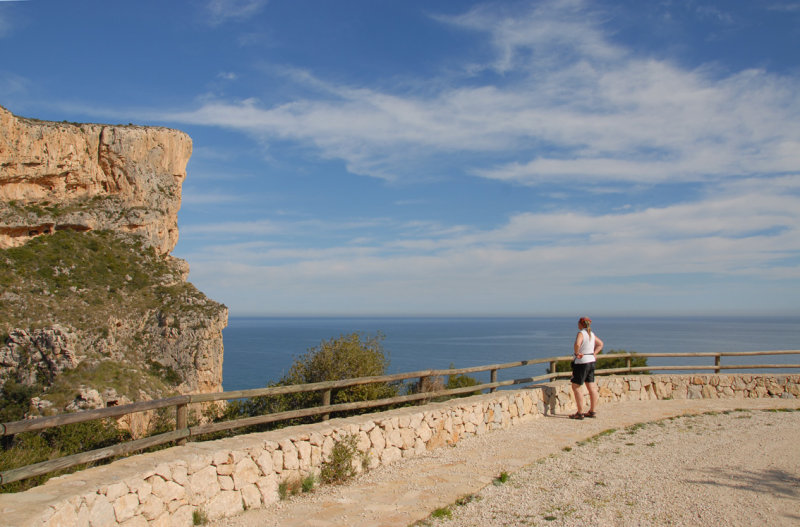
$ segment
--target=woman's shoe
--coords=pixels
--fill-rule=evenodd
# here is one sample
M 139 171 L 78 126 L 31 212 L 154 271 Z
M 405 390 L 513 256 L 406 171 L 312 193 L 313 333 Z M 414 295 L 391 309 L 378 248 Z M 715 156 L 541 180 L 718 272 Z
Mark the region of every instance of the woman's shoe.
M 569 416 L 570 419 L 576 419 L 580 420 L 584 419 L 584 415 L 582 413 L 576 412 L 576 413 Z
M 584 414 L 584 416 L 588 418 L 594 418 L 596 417 L 596 413 L 594 411 L 590 411 Z

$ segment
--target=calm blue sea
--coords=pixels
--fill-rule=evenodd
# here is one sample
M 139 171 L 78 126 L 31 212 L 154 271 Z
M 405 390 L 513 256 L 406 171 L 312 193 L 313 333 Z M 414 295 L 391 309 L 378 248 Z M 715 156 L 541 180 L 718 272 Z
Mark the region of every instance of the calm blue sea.
M 286 373 L 295 358 L 322 341 L 354 332 L 373 334 L 380 332 L 386 336 L 383 343 L 391 362 L 389 373 L 471 366 L 509 362 L 569 354 L 577 329 L 577 319 L 559 317 L 497 318 L 258 318 L 232 317 L 224 333 L 224 357 L 223 386 L 226 391 L 262 387 L 271 381 L 277 381 Z M 622 350 L 644 353 L 687 352 L 757 351 L 799 349 L 800 318 L 693 317 L 679 318 L 598 317 L 593 319 L 593 329 L 605 342 L 605 351 Z M 780 357 L 749 357 L 736 360 L 723 358 L 723 364 L 800 363 L 800 354 Z M 545 374 L 545 364 L 499 371 L 500 380 Z M 713 358 L 683 358 L 681 364 L 713 364 Z M 677 364 L 666 359 L 648 359 L 651 365 Z

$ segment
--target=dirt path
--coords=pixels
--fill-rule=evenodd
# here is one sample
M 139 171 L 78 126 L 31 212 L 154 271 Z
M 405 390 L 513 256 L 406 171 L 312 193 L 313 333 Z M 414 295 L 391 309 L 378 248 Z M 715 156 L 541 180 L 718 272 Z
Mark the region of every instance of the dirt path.
M 562 416 L 534 419 L 510 429 L 465 439 L 453 447 L 446 447 L 372 471 L 340 487 L 322 487 L 267 509 L 252 510 L 238 516 L 213 523 L 213 527 L 292 526 L 346 527 L 407 526 L 428 518 L 434 510 L 450 506 L 461 498 L 479 493 L 481 497 L 463 506 L 450 507 L 453 517 L 440 524 L 455 527 L 463 525 L 666 525 L 720 524 L 723 517 L 728 525 L 797 525 L 800 513 L 800 412 L 762 412 L 771 408 L 800 409 L 799 400 L 769 399 L 740 400 L 682 400 L 614 403 L 601 408 L 598 418 L 575 421 Z M 721 412 L 715 416 L 685 417 L 640 427 L 634 425 L 711 411 Z M 512 475 L 508 483 L 496 486 L 491 483 L 504 471 Z M 582 443 L 613 428 L 616 432 Z M 742 408 L 748 411 L 721 413 Z

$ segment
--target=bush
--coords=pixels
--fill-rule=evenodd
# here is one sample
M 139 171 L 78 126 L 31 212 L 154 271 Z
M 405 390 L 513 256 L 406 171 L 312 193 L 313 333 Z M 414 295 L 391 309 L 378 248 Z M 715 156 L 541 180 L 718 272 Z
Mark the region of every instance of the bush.
M 382 346 L 383 335 L 369 336 L 358 333 L 354 333 L 325 341 L 318 346 L 310 349 L 294 361 L 288 373 L 279 381 L 269 386 L 282 386 L 348 379 L 359 377 L 385 375 L 389 364 L 389 359 Z M 229 403 L 224 418 L 229 419 L 261 415 L 322 405 L 322 392 L 311 392 L 271 396 L 263 396 Z M 333 390 L 331 396 L 331 404 L 372 400 L 397 396 L 397 386 L 389 383 L 376 383 L 367 385 Z M 317 417 L 284 422 L 283 426 L 318 420 Z M 272 428 L 279 425 L 252 428 L 252 430 Z M 356 411 L 348 413 L 364 413 Z
M 343 483 L 357 474 L 357 455 L 359 455 L 359 451 L 357 446 L 358 440 L 357 436 L 350 434 L 345 436 L 334 444 L 329 459 L 323 463 L 320 473 L 320 482 L 327 484 L 338 484 Z M 361 460 L 363 466 L 365 459 Z
M 74 454 L 114 445 L 130 439 L 129 433 L 119 429 L 113 420 L 106 419 L 66 425 L 35 432 L 20 433 L 10 438 L 4 438 L 7 442 L 0 454 L 0 472 Z M 19 492 L 41 484 L 50 478 L 68 472 L 73 472 L 86 467 L 78 466 L 62 471 L 55 472 L 0 486 L 0 492 Z M 114 458 L 101 461 L 101 463 L 111 462 Z
M 606 358 L 602 357 L 602 350 L 597 356 L 596 370 L 606 369 L 627 368 L 627 360 L 625 357 L 613 358 Z M 647 367 L 647 357 L 637 356 L 636 352 L 628 352 L 624 350 L 610 350 L 607 354 L 626 353 L 631 353 L 631 367 Z M 571 361 L 558 361 L 556 364 L 556 372 L 571 372 Z M 650 374 L 649 370 L 645 370 L 640 372 L 634 372 L 637 374 Z M 546 373 L 554 373 L 549 366 Z

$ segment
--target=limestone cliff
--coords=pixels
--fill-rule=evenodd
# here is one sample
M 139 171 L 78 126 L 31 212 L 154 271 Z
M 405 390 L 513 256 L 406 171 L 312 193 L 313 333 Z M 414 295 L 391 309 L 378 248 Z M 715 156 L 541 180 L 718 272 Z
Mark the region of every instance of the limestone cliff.
M 173 249 L 178 240 L 177 218 L 186 165 L 191 154 L 191 139 L 183 132 L 162 128 L 57 123 L 18 118 L 0 106 L 0 248 L 19 245 L 36 235 L 65 229 L 82 230 L 106 229 L 141 234 L 160 254 L 167 254 Z
M 164 128 L 47 122 L 17 117 L 0 106 L 0 387 L 8 383 L 39 389 L 29 413 L 43 413 L 159 397 L 174 393 L 221 391 L 223 350 L 221 333 L 227 322 L 227 308 L 209 299 L 187 282 L 188 264 L 169 255 L 178 240 L 177 217 L 192 142 L 185 133 Z

